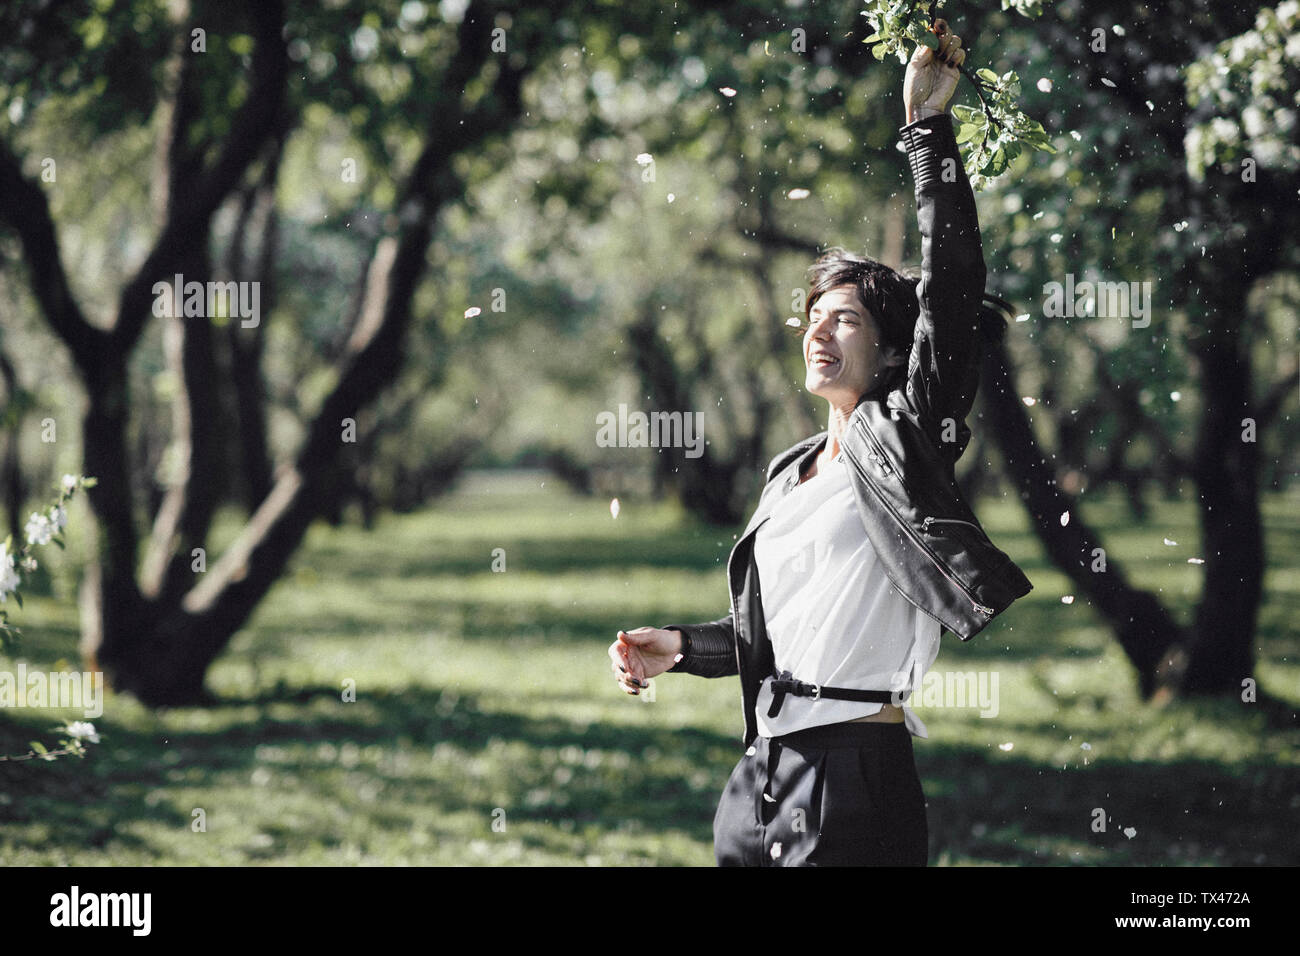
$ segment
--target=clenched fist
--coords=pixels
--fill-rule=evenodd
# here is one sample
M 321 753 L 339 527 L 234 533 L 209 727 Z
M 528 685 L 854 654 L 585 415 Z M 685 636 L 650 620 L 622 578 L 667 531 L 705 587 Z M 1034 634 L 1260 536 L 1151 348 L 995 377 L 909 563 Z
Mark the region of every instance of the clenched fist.
M 965 52 L 961 47 L 961 38 L 951 32 L 945 20 L 937 19 L 932 28 L 938 39 L 938 49 L 932 50 L 926 46 L 919 46 L 908 64 L 904 85 L 904 100 L 906 107 L 906 122 L 910 123 L 944 111 L 960 78 L 959 66 L 964 62 Z

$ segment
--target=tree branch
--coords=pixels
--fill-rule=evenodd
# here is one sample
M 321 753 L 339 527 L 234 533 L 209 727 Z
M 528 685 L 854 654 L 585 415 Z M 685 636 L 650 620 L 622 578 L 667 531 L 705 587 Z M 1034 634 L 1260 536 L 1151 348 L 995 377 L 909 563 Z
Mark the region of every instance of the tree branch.
M 84 376 L 97 364 L 107 343 L 108 334 L 88 322 L 74 298 L 62 265 L 56 230 L 44 192 L 37 184 L 23 175 L 20 160 L 4 141 L 0 139 L 0 220 L 18 235 L 30 275 L 33 292 L 49 325 L 69 349 L 78 368 Z
M 283 0 L 252 0 L 249 5 L 256 37 L 252 66 L 253 79 L 248 95 L 234 119 L 223 149 L 211 167 L 188 184 L 183 196 L 169 197 L 167 220 L 148 257 L 121 293 L 112 335 L 119 347 L 129 350 L 134 345 L 152 313 L 153 283 L 167 278 L 195 247 L 206 243 L 212 216 L 239 182 L 262 149 L 265 139 L 276 130 L 285 95 L 287 76 L 287 53 L 281 34 L 284 22 Z

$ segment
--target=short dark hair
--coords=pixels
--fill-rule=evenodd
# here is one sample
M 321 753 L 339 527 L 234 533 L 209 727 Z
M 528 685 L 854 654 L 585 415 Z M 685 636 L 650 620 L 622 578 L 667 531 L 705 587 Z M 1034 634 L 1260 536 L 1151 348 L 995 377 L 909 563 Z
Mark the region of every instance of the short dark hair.
M 849 252 L 841 247 L 831 247 L 808 268 L 809 290 L 805 308 L 805 321 L 810 324 L 811 309 L 822 295 L 839 286 L 852 286 L 879 329 L 882 346 L 892 346 L 905 356 L 909 354 L 919 313 L 919 306 L 916 294 L 919 278 L 907 276 L 875 260 Z M 902 365 L 890 368 L 878 388 L 887 392 L 898 385 L 906 373 L 906 357 Z M 807 324 L 797 331 L 806 332 Z
M 903 364 L 889 368 L 886 375 L 873 391 L 886 393 L 901 385 L 905 377 L 919 313 L 917 294 L 920 277 L 897 271 L 875 260 L 849 252 L 841 247 L 831 247 L 808 268 L 810 288 L 805 307 L 805 325 L 790 328 L 802 336 L 810 323 L 811 309 L 822 295 L 839 286 L 852 286 L 880 330 L 881 345 L 894 347 L 905 355 Z M 985 342 L 995 343 L 1004 341 L 1008 318 L 1016 315 L 1016 306 L 997 296 L 984 291 L 978 310 L 980 338 Z

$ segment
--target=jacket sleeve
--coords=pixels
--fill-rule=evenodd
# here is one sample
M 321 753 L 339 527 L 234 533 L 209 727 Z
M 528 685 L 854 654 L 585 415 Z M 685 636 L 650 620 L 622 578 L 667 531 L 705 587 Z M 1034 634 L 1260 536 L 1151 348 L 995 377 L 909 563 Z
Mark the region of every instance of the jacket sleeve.
M 690 642 L 689 649 L 683 658 L 670 669 L 670 673 L 686 673 L 709 678 L 728 676 L 738 674 L 736 640 L 732 614 L 716 621 L 693 625 L 670 625 L 666 628 L 680 631 Z
M 943 113 L 909 124 L 900 130 L 912 171 L 922 243 L 922 274 L 917 290 L 919 312 L 906 377 L 906 396 L 920 419 L 940 434 L 946 419 L 952 418 L 960 431 L 971 408 L 977 388 L 980 357 L 979 308 L 985 286 L 986 272 L 974 196 L 956 143 L 950 115 Z M 955 448 L 954 461 L 962 449 Z

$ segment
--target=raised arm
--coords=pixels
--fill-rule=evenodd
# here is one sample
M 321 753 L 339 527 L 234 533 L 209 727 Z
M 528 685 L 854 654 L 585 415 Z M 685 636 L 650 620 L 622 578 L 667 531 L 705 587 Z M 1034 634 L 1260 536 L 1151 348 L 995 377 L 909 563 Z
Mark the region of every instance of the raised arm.
M 900 130 L 913 176 L 922 244 L 922 277 L 917 290 L 920 310 L 907 372 L 905 393 L 920 417 L 941 433 L 945 419 L 953 419 L 960 430 L 974 400 L 978 382 L 980 351 L 978 311 L 985 284 L 986 272 L 973 193 L 958 150 L 947 105 L 958 81 L 964 56 L 960 38 L 950 32 L 945 21 L 937 20 L 934 28 L 940 42 L 937 51 L 920 46 L 908 66 L 904 87 L 907 125 Z

